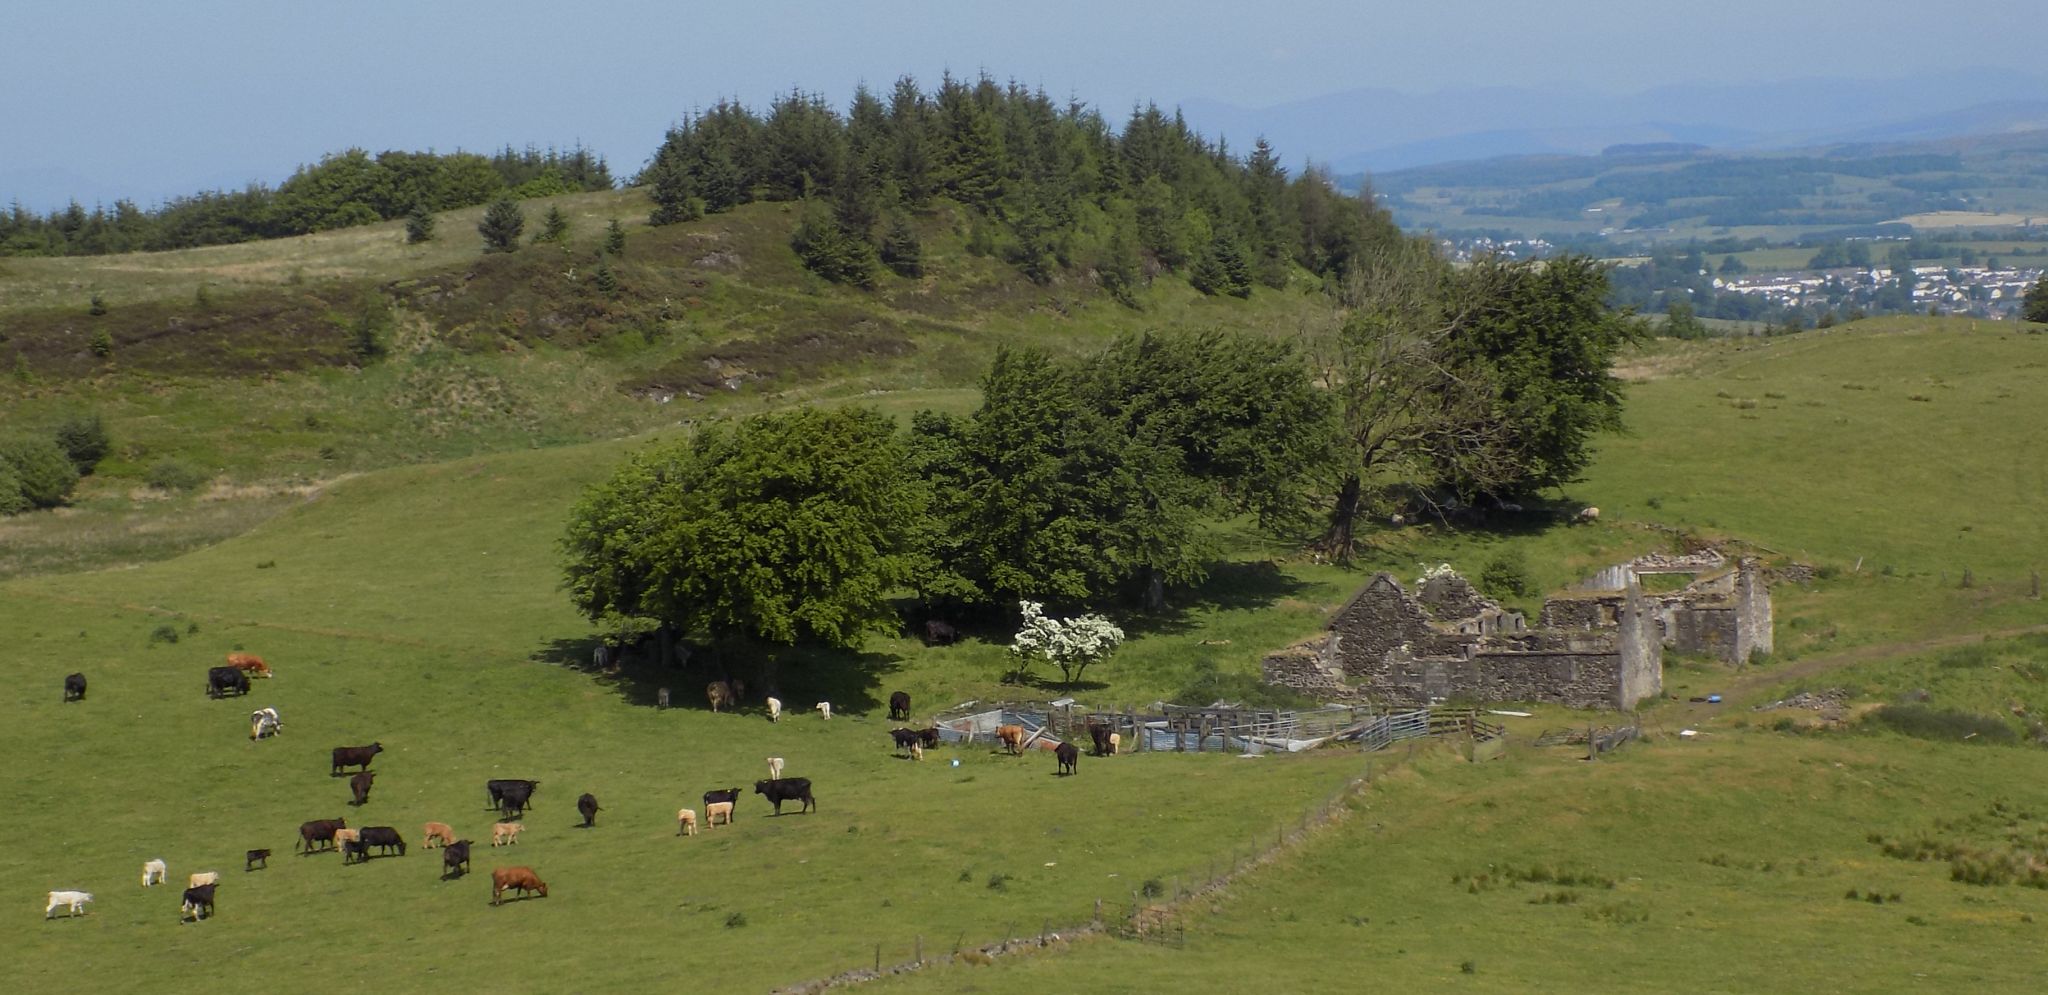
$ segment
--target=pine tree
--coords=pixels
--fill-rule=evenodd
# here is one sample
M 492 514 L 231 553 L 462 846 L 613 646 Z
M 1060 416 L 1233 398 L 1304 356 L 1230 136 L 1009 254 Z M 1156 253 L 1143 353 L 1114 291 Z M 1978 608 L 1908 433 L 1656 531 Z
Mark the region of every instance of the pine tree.
M 609 221 L 603 246 L 603 253 L 621 257 L 625 246 L 625 234 L 621 224 L 618 219 L 614 218 Z
M 1098 281 L 1114 300 L 1126 307 L 1136 310 L 1141 307 L 1135 295 L 1142 276 L 1141 262 L 1130 239 L 1120 227 L 1113 231 L 1103 254 L 1096 267 Z
M 599 292 L 608 297 L 615 295 L 618 289 L 618 283 L 615 272 L 609 267 L 608 263 L 601 255 L 594 276 L 594 283 Z
M 542 228 L 533 238 L 534 243 L 551 242 L 558 242 L 565 238 L 570 228 L 569 220 L 559 207 L 551 205 L 544 218 Z
M 420 244 L 433 240 L 436 218 L 423 201 L 415 204 L 407 216 L 406 227 L 407 243 L 412 244 Z
M 703 216 L 705 204 L 697 198 L 693 177 L 679 160 L 673 155 L 662 152 L 648 171 L 647 183 L 650 198 L 656 205 L 650 214 L 649 224 L 659 226 L 694 220 Z
M 901 215 L 892 218 L 889 228 L 880 247 L 880 259 L 890 270 L 905 278 L 917 278 L 923 275 L 921 244 L 916 232 Z
M 495 252 L 511 253 L 517 250 L 524 227 L 524 214 L 516 202 L 508 197 L 501 197 L 490 205 L 477 229 L 485 241 L 486 253 Z

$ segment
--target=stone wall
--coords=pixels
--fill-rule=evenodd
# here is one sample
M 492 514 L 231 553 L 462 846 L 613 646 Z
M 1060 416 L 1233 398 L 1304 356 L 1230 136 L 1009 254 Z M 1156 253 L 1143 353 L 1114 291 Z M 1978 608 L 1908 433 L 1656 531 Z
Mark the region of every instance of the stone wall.
M 1270 654 L 1263 658 L 1261 665 L 1264 683 L 1288 688 L 1323 701 L 1334 701 L 1357 697 L 1357 690 L 1344 683 L 1339 672 L 1327 667 L 1322 659 L 1328 640 L 1319 640 L 1314 643 L 1293 647 Z

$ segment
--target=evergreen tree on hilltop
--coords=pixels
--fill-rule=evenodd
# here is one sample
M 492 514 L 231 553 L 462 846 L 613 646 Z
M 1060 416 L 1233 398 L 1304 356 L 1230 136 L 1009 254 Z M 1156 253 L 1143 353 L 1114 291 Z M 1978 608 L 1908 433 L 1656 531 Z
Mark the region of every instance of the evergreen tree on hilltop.
M 908 278 L 917 278 L 923 275 L 921 243 L 916 232 L 902 215 L 894 216 L 880 246 L 880 258 L 883 264 L 899 275 Z
M 407 216 L 406 226 L 407 240 L 409 244 L 421 244 L 433 239 L 436 219 L 424 202 L 416 203 Z
M 663 150 L 656 158 L 642 178 L 648 187 L 649 196 L 655 205 L 649 216 L 649 224 L 660 226 L 698 219 L 704 212 L 703 202 L 698 199 L 693 178 L 678 155 Z
M 518 248 L 519 240 L 524 228 L 524 213 L 511 197 L 501 197 L 490 205 L 477 228 L 485 242 L 487 252 L 511 253 Z

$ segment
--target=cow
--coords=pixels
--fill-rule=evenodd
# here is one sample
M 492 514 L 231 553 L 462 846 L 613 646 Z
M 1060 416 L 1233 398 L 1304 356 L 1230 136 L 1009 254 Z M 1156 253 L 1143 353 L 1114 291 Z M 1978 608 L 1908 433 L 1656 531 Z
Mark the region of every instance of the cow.
M 782 706 L 781 700 L 778 697 L 770 696 L 765 699 L 768 711 L 768 717 L 771 722 L 779 722 Z
M 820 713 L 823 719 L 829 721 L 832 716 L 832 707 L 830 702 L 819 702 L 814 706 Z
M 251 712 L 250 739 L 256 740 L 281 733 L 281 719 L 275 707 L 266 707 Z
M 231 692 L 237 695 L 247 696 L 250 689 L 248 676 L 242 671 L 232 667 L 214 667 L 209 669 L 206 691 L 208 697 L 216 699 L 222 698 Z
M 1054 749 L 1057 762 L 1056 775 L 1064 775 L 1077 774 L 1077 765 L 1079 750 L 1071 743 L 1061 743 Z
M 1120 754 L 1120 745 L 1121 737 L 1120 733 L 1115 732 L 1111 732 L 1108 737 L 1109 743 L 1109 754 L 1113 756 Z
M 455 833 L 448 824 L 436 822 L 426 822 L 423 828 L 424 845 L 429 849 L 433 848 L 437 842 L 444 846 L 451 845 L 455 840 Z
M 408 846 L 394 827 L 385 827 L 366 827 L 361 830 L 361 841 L 365 847 L 377 846 L 382 854 L 388 854 L 392 848 L 396 848 L 400 857 L 404 856 Z
M 918 731 L 920 742 L 925 749 L 937 749 L 941 743 L 940 731 L 938 727 L 934 726 Z
M 513 822 L 501 822 L 493 824 L 493 834 L 492 847 L 517 844 L 519 833 L 523 830 L 523 823 Z
M 375 778 L 375 773 L 365 770 L 354 775 L 350 780 L 350 787 L 353 797 L 353 805 L 360 807 L 366 804 Z
M 767 761 L 770 779 L 780 778 L 785 764 L 784 758 L 780 757 L 768 757 Z
M 772 780 L 756 781 L 755 793 L 764 796 L 774 804 L 775 814 L 780 816 L 780 805 L 785 801 L 801 801 L 800 814 L 815 811 L 815 803 L 809 778 L 789 778 Z
M 470 852 L 471 840 L 464 839 L 448 844 L 444 849 L 443 859 L 444 869 L 442 875 L 443 880 L 453 877 L 460 877 L 469 871 Z
M 492 906 L 501 905 L 503 893 L 508 890 L 517 890 L 523 900 L 528 891 L 536 891 L 542 899 L 548 896 L 548 887 L 535 873 L 530 867 L 518 866 L 506 868 L 494 868 L 492 872 L 493 886 Z
M 1020 755 L 1026 735 L 1023 725 L 999 725 L 996 730 L 997 737 L 1005 752 L 1014 755 Z
M 594 827 L 596 815 L 601 809 L 594 795 L 586 792 L 577 799 L 577 809 L 584 819 L 583 828 Z
M 265 848 L 261 849 L 253 849 L 246 851 L 245 862 L 245 873 L 256 869 L 256 865 L 260 864 L 267 869 L 267 861 L 271 853 L 270 849 Z
M 354 863 L 358 864 L 365 863 L 369 860 L 368 846 L 359 838 L 351 838 L 341 841 L 341 848 L 344 866 Z
M 722 823 L 731 825 L 733 821 L 733 816 L 736 806 L 734 802 L 716 802 L 706 804 L 706 827 L 714 827 Z
M 1601 514 L 1599 507 L 1588 506 L 1583 508 L 1572 517 L 1571 525 L 1597 523 Z
M 710 709 L 715 713 L 725 708 L 738 708 L 738 695 L 731 681 L 713 681 L 706 686 L 706 694 Z
M 218 872 L 211 871 L 207 872 L 195 872 L 188 876 L 188 887 L 196 887 L 209 884 L 217 884 L 219 880 Z
M 1092 740 L 1092 756 L 1101 757 L 1109 754 L 1111 750 L 1110 743 L 1111 730 L 1104 725 L 1090 724 L 1087 728 Z
M 260 657 L 253 654 L 232 652 L 226 655 L 226 664 L 253 677 L 268 679 L 273 676 L 271 669 Z
M 661 687 L 657 689 L 656 702 L 656 706 L 658 710 L 664 710 L 670 707 L 671 690 L 667 687 Z
M 147 861 L 143 866 L 142 887 L 151 887 L 166 880 L 167 872 L 167 864 L 160 858 Z
M 925 641 L 927 645 L 946 645 L 955 642 L 958 637 L 957 629 L 952 625 L 942 620 L 932 619 L 926 622 L 924 628 Z
M 734 787 L 726 789 L 715 789 L 704 793 L 702 797 L 703 804 L 708 808 L 713 805 L 721 802 L 732 804 L 736 812 L 736 802 L 740 796 L 740 789 Z
M 67 908 L 67 917 L 83 914 L 85 904 L 94 900 L 94 896 L 88 892 L 72 890 L 49 891 L 46 908 L 46 919 L 53 918 L 56 910 L 61 907 Z
M 189 914 L 195 921 L 212 917 L 214 912 L 215 894 L 218 884 L 208 884 L 194 887 L 188 887 L 182 895 L 180 922 Z
M 920 731 L 906 728 L 900 728 L 889 731 L 896 751 L 906 751 L 913 746 L 920 745 L 922 741 L 922 735 Z
M 909 694 L 900 690 L 892 693 L 889 699 L 890 719 L 896 721 L 903 721 L 908 720 L 911 708 L 911 700 Z
M 502 814 L 509 815 L 520 813 L 530 806 L 532 796 L 538 785 L 538 780 L 495 779 L 487 781 L 487 792 L 489 796 L 489 806 L 498 809 Z
M 343 773 L 343 768 L 347 766 L 358 766 L 359 770 L 365 771 L 376 755 L 384 751 L 380 741 L 366 746 L 332 748 L 331 759 L 331 776 L 338 776 Z
M 67 675 L 64 679 L 63 684 L 64 694 L 63 701 L 67 702 L 84 700 L 87 688 L 87 680 L 83 672 Z
M 679 810 L 677 818 L 678 822 L 678 836 L 695 835 L 697 831 L 698 822 L 695 810 L 687 807 Z
M 315 851 L 315 843 L 324 843 L 328 846 L 321 849 L 332 848 L 336 830 L 347 827 L 344 819 L 337 818 L 307 821 L 299 827 L 303 852 L 309 854 Z
M 921 742 L 916 742 L 911 744 L 909 753 L 911 761 L 923 761 L 925 751 Z

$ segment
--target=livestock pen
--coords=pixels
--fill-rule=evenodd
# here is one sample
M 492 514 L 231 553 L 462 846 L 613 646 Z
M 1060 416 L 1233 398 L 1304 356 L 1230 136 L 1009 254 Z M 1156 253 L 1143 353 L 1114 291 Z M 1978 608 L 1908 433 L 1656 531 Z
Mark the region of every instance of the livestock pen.
M 1211 752 L 1228 753 L 1299 752 L 1332 743 L 1351 743 L 1368 752 L 1383 749 L 1400 740 L 1436 735 L 1457 735 L 1474 742 L 1475 754 L 1496 755 L 1506 734 L 1502 726 L 1482 720 L 1473 709 L 1430 707 L 1388 712 L 1368 706 L 1335 705 L 1303 710 L 1253 709 L 1219 705 L 1195 707 L 1155 703 L 1143 711 L 1127 707 L 1109 710 L 1082 708 L 1070 698 L 1046 702 L 966 702 L 940 714 L 936 722 L 942 741 L 997 744 L 996 729 L 1009 724 L 1026 730 L 1025 747 L 1050 750 L 1066 741 L 1087 742 L 1089 727 L 1099 726 L 1120 735 L 1124 752 Z

